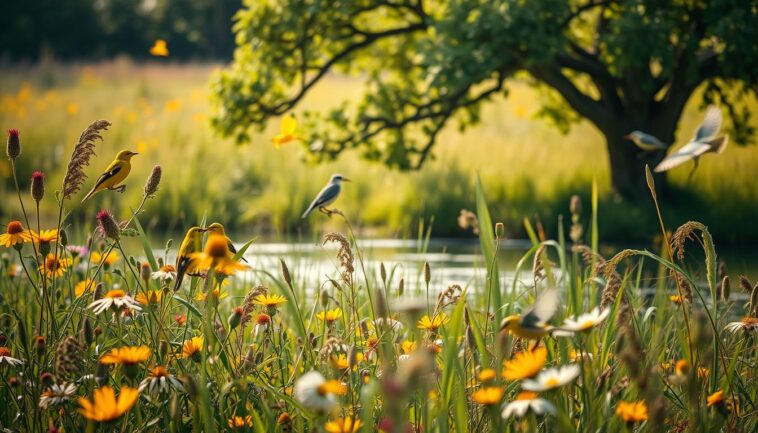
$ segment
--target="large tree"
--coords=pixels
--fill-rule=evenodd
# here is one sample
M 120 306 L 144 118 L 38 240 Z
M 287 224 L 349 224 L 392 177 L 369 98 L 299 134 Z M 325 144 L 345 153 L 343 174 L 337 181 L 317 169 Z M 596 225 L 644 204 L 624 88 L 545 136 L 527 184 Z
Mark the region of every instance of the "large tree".
M 685 106 L 697 88 L 703 87 L 704 102 L 716 102 L 727 108 L 736 142 L 746 142 L 752 134 L 747 109 L 739 100 L 758 89 L 758 3 L 754 0 L 367 0 L 248 0 L 236 19 L 237 48 L 232 66 L 216 75 L 213 81 L 215 100 L 213 122 L 216 129 L 243 142 L 249 140 L 251 129 L 262 128 L 269 119 L 294 109 L 315 85 L 331 71 L 360 74 L 368 81 L 361 101 L 346 101 L 328 113 L 305 113 L 307 146 L 321 158 L 333 158 L 347 148 L 359 148 L 365 156 L 402 169 L 419 168 L 427 160 L 441 130 L 454 118 L 462 128 L 477 121 L 481 104 L 498 94 L 507 94 L 507 81 L 518 74 L 552 96 L 539 112 L 565 127 L 582 117 L 593 123 L 605 137 L 614 189 L 627 197 L 644 190 L 644 164 L 656 165 L 666 152 L 643 153 L 622 136 L 638 128 L 673 143 L 677 124 Z

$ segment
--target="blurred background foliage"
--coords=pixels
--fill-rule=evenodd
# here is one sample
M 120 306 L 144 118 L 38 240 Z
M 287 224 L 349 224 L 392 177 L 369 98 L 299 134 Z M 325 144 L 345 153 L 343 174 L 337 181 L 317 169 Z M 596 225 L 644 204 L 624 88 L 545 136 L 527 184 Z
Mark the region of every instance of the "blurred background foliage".
M 157 199 L 150 201 L 142 222 L 151 229 L 177 233 L 204 218 L 223 221 L 235 232 L 248 237 L 253 233 L 262 239 L 308 238 L 314 229 L 327 230 L 340 224 L 319 214 L 303 222 L 299 215 L 334 171 L 352 178 L 336 206 L 347 213 L 366 235 L 415 238 L 421 222 L 431 227 L 433 236 L 473 236 L 456 227 L 460 208 L 475 208 L 474 185 L 477 174 L 481 176 L 495 220 L 505 222 L 509 237 L 524 237 L 522 218 L 540 218 L 549 237 L 557 236 L 557 215 L 567 215 L 570 195 L 580 194 L 587 210 L 593 176 L 597 179 L 601 195 L 600 218 L 601 239 L 650 242 L 657 232 L 654 210 L 648 201 L 632 206 L 612 195 L 602 137 L 588 122 L 581 122 L 565 135 L 536 117 L 542 95 L 525 82 L 515 81 L 507 98 L 497 98 L 481 110 L 481 123 L 463 133 L 451 128 L 441 133 L 438 150 L 422 171 L 400 172 L 365 160 L 356 152 L 345 153 L 338 159 L 317 164 L 313 155 L 295 142 L 276 150 L 270 140 L 278 131 L 278 120 L 251 136 L 252 144 L 240 147 L 231 139 L 219 139 L 209 126 L 208 76 L 222 65 L 202 64 L 174 64 L 171 60 L 136 64 L 125 59 L 93 65 L 51 64 L 4 69 L 0 83 L 0 126 L 20 128 L 23 148 L 18 170 L 24 192 L 33 169 L 47 173 L 48 195 L 42 206 L 50 225 L 55 207 L 52 195 L 59 185 L 72 148 L 81 131 L 92 121 L 103 117 L 114 124 L 97 147 L 98 157 L 88 169 L 87 189 L 119 148 L 130 148 L 138 152 L 125 196 L 110 192 L 98 194 L 86 206 L 78 205 L 82 193 L 70 204 L 72 225 L 91 227 L 96 209 L 109 208 L 124 218 L 137 206 L 144 182 L 154 164 L 164 167 L 164 179 Z M 758 241 L 758 189 L 754 188 L 758 154 L 755 146 L 731 147 L 719 157 L 704 158 L 692 183 L 687 181 L 689 166 L 674 170 L 670 177 L 674 193 L 663 204 L 664 217 L 671 228 L 691 219 L 703 220 L 719 240 L 745 244 Z M 362 79 L 331 75 L 302 102 L 310 110 L 327 110 L 363 91 Z M 0 160 L 0 222 L 19 214 L 7 159 Z M 680 126 L 688 131 L 700 121 L 699 95 L 689 103 Z

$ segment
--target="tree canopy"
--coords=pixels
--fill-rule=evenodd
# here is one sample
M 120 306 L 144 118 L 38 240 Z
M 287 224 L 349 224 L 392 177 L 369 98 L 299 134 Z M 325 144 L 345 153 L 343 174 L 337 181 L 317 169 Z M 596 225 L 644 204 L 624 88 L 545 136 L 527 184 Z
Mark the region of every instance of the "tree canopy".
M 440 131 L 454 120 L 461 129 L 478 121 L 481 103 L 507 91 L 508 79 L 525 72 L 533 85 L 553 95 L 539 112 L 564 129 L 581 117 L 590 120 L 606 135 L 614 184 L 622 193 L 638 189 L 644 183 L 641 166 L 662 159 L 664 152 L 636 159 L 634 147 L 620 138 L 633 129 L 646 130 L 672 143 L 678 120 L 687 101 L 697 88 L 704 84 L 704 100 L 726 105 L 736 142 L 746 143 L 752 135 L 748 112 L 740 102 L 747 94 L 755 94 L 758 75 L 758 6 L 755 1 L 731 0 L 499 0 L 460 0 L 446 1 L 412 0 L 254 0 L 236 15 L 237 46 L 233 64 L 214 78 L 215 105 L 213 124 L 223 135 L 231 135 L 241 142 L 249 141 L 251 129 L 263 127 L 269 119 L 295 109 L 309 91 L 330 72 L 363 74 L 367 88 L 360 101 L 345 101 L 327 113 L 304 112 L 306 143 L 317 158 L 333 158 L 346 149 L 359 149 L 365 157 L 402 169 L 420 168 L 429 157 Z

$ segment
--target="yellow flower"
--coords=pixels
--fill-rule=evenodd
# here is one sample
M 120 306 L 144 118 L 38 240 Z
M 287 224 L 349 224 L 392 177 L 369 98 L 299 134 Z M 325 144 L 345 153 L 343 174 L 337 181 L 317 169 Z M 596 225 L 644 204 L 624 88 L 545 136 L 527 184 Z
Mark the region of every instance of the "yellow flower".
M 473 393 L 471 397 L 473 401 L 478 404 L 485 405 L 494 405 L 499 404 L 502 398 L 503 394 L 503 389 L 499 387 L 482 387 Z
M 648 419 L 648 414 L 646 405 L 644 401 L 632 402 L 620 401 L 616 408 L 616 415 L 622 418 L 623 421 L 630 423 L 640 422 Z
M 347 394 L 347 386 L 343 383 L 337 380 L 328 380 L 319 386 L 317 391 L 322 395 L 333 394 L 343 396 Z
M 117 400 L 113 389 L 107 385 L 94 391 L 92 402 L 83 396 L 77 400 L 80 406 L 78 411 L 81 415 L 90 420 L 101 422 L 105 422 L 114 420 L 120 417 L 132 408 L 138 399 L 139 393 L 138 389 L 124 386 L 121 389 Z
M 484 369 L 482 369 L 477 375 L 477 380 L 480 382 L 487 382 L 492 380 L 496 378 L 496 374 L 495 370 L 488 368 Z
M 351 417 L 346 417 L 343 419 L 336 419 L 336 420 L 327 422 L 324 427 L 327 433 L 355 433 L 359 431 L 362 425 L 362 421 L 358 419 L 353 420 Z
M 722 390 L 717 390 L 717 391 L 707 397 L 707 406 L 713 406 L 722 404 L 724 400 L 724 391 Z
M 39 234 L 31 230 L 31 236 L 33 241 L 37 243 L 47 243 L 56 242 L 58 239 L 58 229 L 52 229 L 50 230 L 42 230 Z
M 345 354 L 341 354 L 337 355 L 333 355 L 329 358 L 332 365 L 335 369 L 342 370 L 347 370 L 349 367 L 349 362 Z
M 125 346 L 110 350 L 109 352 L 101 357 L 100 363 L 105 364 L 114 364 L 133 365 L 148 360 L 151 354 L 151 349 L 146 346 Z
M 276 135 L 272 140 L 274 144 L 277 149 L 283 144 L 293 141 L 298 140 L 302 140 L 302 138 L 296 134 L 298 125 L 297 120 L 291 114 L 287 114 L 282 118 L 280 128 L 280 134 Z
M 142 292 L 138 293 L 135 297 L 136 301 L 143 305 L 156 304 L 160 304 L 162 297 L 162 291 L 156 290 L 149 290 L 146 294 Z
M 10 221 L 6 227 L 6 233 L 0 235 L 0 245 L 5 246 L 6 248 L 31 241 L 32 239 L 30 231 L 24 229 L 20 221 Z
M 104 265 L 107 266 L 113 265 L 115 263 L 119 260 L 119 256 L 116 252 L 112 251 L 106 254 L 103 254 L 97 251 L 93 251 L 91 255 L 91 262 L 99 265 L 100 262 L 103 261 Z
M 169 54 L 169 50 L 168 50 L 166 41 L 162 39 L 159 39 L 154 42 L 154 44 L 149 51 L 152 56 L 161 57 L 167 57 Z
M 688 374 L 690 370 L 690 366 L 688 361 L 686 360 L 678 360 L 675 364 L 675 371 L 677 375 L 684 375 Z
M 509 361 L 503 363 L 504 368 L 502 374 L 505 379 L 514 380 L 519 380 L 533 377 L 539 372 L 546 363 L 547 355 L 547 350 L 541 347 L 534 350 L 519 352 Z
M 229 294 L 227 292 L 217 287 L 211 291 L 211 293 L 214 299 L 218 300 L 226 298 Z M 205 301 L 207 297 L 206 293 L 202 291 L 197 291 L 199 292 L 195 295 L 195 299 L 199 301 Z
M 228 420 L 228 427 L 235 429 L 242 429 L 246 427 L 252 427 L 253 423 L 252 419 L 250 415 L 245 416 L 244 418 L 236 415 Z
M 342 309 L 338 308 L 332 309 L 334 310 L 323 311 L 316 314 L 317 319 L 324 321 L 328 324 L 332 324 L 335 321 L 343 317 Z
M 178 357 L 183 358 L 187 358 L 192 357 L 196 359 L 203 347 L 204 339 L 201 335 L 197 337 L 194 337 L 189 340 L 185 341 L 182 348 L 182 354 Z
M 203 252 L 190 254 L 190 258 L 197 261 L 197 268 L 203 270 L 208 270 L 214 268 L 217 273 L 229 276 L 235 274 L 237 271 L 247 269 L 246 266 L 234 260 L 233 255 L 228 248 L 228 241 L 226 237 L 222 235 L 213 233 L 208 239 Z
M 417 347 L 417 343 L 414 341 L 409 341 L 407 340 L 402 342 L 401 347 L 401 351 L 405 354 L 409 354 L 415 351 Z
M 66 106 L 66 111 L 68 115 L 73 116 L 77 114 L 79 110 L 79 108 L 77 104 L 73 102 L 69 102 Z
M 257 305 L 268 307 L 276 307 L 282 304 L 287 302 L 286 297 L 277 294 L 271 295 L 273 294 L 262 294 L 264 295 L 259 295 L 254 299 L 253 303 Z
M 670 297 L 669 295 L 669 300 L 678 305 L 682 304 L 682 297 L 678 295 L 671 295 Z
M 91 292 L 95 286 L 95 284 L 92 279 L 88 278 L 83 281 L 79 282 L 75 287 L 74 292 L 76 297 L 80 297 L 86 292 Z
M 62 276 L 66 272 L 68 268 L 72 264 L 72 260 L 69 258 L 59 258 L 51 253 L 47 255 L 47 256 L 43 264 L 39 266 L 39 271 L 44 274 L 49 278 Z
M 439 312 L 441 313 L 436 314 L 431 319 L 428 315 L 424 315 L 418 322 L 417 325 L 419 329 L 435 332 L 442 326 L 448 322 L 448 318 L 444 312 Z

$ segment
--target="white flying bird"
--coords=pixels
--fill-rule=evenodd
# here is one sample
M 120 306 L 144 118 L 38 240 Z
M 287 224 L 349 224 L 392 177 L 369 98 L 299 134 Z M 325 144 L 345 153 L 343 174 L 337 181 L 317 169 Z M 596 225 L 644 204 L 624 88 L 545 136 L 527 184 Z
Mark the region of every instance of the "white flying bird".
M 313 210 L 318 209 L 328 215 L 331 216 L 332 211 L 326 208 L 336 200 L 340 193 L 341 189 L 341 181 L 351 181 L 340 174 L 334 174 L 327 185 L 323 188 L 303 214 L 301 218 L 305 219 Z
M 699 157 L 706 153 L 721 153 L 726 147 L 728 140 L 728 135 L 717 136 L 720 129 L 723 117 L 719 108 L 711 104 L 707 110 L 704 118 L 691 141 L 672 154 L 668 156 L 655 167 L 654 172 L 665 172 L 690 160 L 694 161 L 694 165 L 690 178 L 698 167 Z
M 627 135 L 623 138 L 630 140 L 638 147 L 644 151 L 649 152 L 659 150 L 664 150 L 668 148 L 668 145 L 664 143 L 656 137 L 650 134 L 637 130 L 636 130 Z

